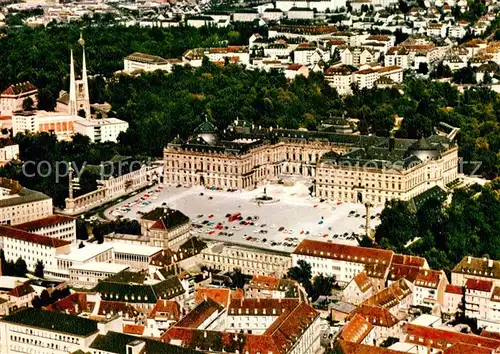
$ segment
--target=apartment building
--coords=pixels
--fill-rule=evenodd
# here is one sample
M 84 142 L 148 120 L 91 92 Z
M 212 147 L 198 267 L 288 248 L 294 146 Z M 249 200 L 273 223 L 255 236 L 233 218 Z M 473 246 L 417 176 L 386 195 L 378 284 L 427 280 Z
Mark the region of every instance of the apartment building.
M 440 270 L 440 271 L 429 269 L 421 269 L 416 278 L 414 284 L 414 299 L 413 306 L 421 306 L 433 308 L 436 306 L 440 307 L 444 305 L 444 291 L 449 282 L 444 271 Z
M 0 223 L 7 225 L 15 225 L 47 217 L 53 215 L 52 198 L 40 192 L 27 189 L 23 187 L 16 181 L 4 178 L 0 178 Z
M 174 344 L 187 349 L 197 349 L 207 353 L 235 353 L 266 352 L 289 354 L 314 354 L 320 350 L 319 333 L 319 314 L 310 305 L 295 299 L 242 299 L 232 299 L 226 308 L 209 299 L 202 302 L 179 322 L 170 328 L 162 335 L 161 340 L 167 343 Z
M 56 238 L 62 240 L 68 241 L 72 243 L 76 243 L 76 221 L 74 218 L 60 215 L 52 215 L 44 218 L 31 221 L 15 225 L 15 228 L 28 232 Z
M 392 261 L 393 253 L 392 251 L 339 244 L 316 241 L 304 239 L 296 248 L 291 255 L 292 259 L 292 266 L 296 266 L 299 260 L 304 260 L 310 264 L 313 277 L 322 274 L 326 276 L 335 276 L 338 283 L 347 284 L 357 275 L 364 270 L 366 266 L 373 264 L 380 265 L 384 270 L 384 275 L 386 275 Z
M 89 137 L 91 142 L 117 142 L 119 134 L 128 130 L 129 125 L 128 122 L 115 118 L 104 118 L 100 119 L 78 119 L 73 122 L 74 133 L 78 133 Z
M 99 332 L 97 322 L 89 319 L 56 312 L 40 310 L 32 308 L 28 308 L 7 316 L 0 320 L 0 352 L 5 353 L 30 353 L 41 352 L 55 354 L 65 354 L 88 348 Z
M 451 283 L 460 286 L 465 286 L 469 279 L 492 281 L 494 287 L 500 286 L 500 261 L 484 258 L 479 258 L 468 256 L 466 256 L 454 267 L 451 273 Z
M 69 252 L 70 248 L 71 242 L 57 239 L 52 237 L 34 234 L 6 226 L 0 226 L 0 248 L 4 250 L 5 259 L 15 261 L 20 257 L 25 260 L 28 270 L 34 271 L 38 261 L 42 262 L 46 268 L 52 268 L 56 267 L 56 256 L 65 253 Z
M 463 312 L 462 308 L 464 297 L 464 291 L 463 287 L 451 284 L 447 284 L 445 288 L 443 300 L 444 301 L 443 308 L 443 312 L 450 315 L 454 315 L 461 311 Z
M 344 95 L 351 94 L 352 90 L 351 86 L 354 81 L 354 72 L 358 70 L 355 67 L 346 65 L 341 65 L 339 66 L 332 66 L 327 69 L 324 74 L 325 76 L 325 80 L 328 81 L 329 85 L 335 88 L 339 94 Z
M 353 278 L 342 291 L 343 298 L 347 302 L 357 306 L 373 295 L 375 290 L 372 282 L 364 270 Z
M 287 274 L 288 270 L 292 265 L 292 260 L 289 254 L 285 252 L 279 252 L 263 249 L 232 245 L 228 245 L 221 243 L 208 246 L 201 253 L 201 263 L 211 268 L 221 270 L 225 272 L 230 272 L 240 268 L 243 274 L 254 275 L 254 274 L 281 277 Z

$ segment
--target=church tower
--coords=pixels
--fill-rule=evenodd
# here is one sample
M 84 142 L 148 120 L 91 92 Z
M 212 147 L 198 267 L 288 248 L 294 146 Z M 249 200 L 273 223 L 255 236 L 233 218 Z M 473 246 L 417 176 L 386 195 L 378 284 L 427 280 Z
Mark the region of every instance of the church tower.
M 78 115 L 78 112 L 82 110 L 85 112 L 85 118 L 91 118 L 89 92 L 87 70 L 86 65 L 85 50 L 84 46 L 85 42 L 81 34 L 78 43 L 83 47 L 82 72 L 81 79 L 76 80 L 74 66 L 73 53 L 71 50 L 70 77 L 69 113 L 73 115 Z

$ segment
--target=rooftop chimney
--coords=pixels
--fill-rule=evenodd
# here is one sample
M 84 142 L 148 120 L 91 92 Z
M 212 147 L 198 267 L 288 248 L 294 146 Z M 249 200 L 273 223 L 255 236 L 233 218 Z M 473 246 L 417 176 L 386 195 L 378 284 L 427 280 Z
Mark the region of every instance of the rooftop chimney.
M 488 262 L 488 267 L 491 267 L 489 268 L 493 267 L 493 260 L 489 259 Z
M 467 259 L 467 263 L 470 264 L 471 262 L 471 256 L 468 256 Z
M 395 133 L 391 132 L 389 140 L 389 151 L 393 151 L 395 146 L 395 139 L 394 134 Z

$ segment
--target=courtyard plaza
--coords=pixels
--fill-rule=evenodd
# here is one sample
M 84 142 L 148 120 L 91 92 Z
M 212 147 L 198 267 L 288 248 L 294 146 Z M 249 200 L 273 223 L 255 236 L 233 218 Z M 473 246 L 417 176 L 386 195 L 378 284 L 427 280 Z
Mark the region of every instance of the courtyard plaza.
M 106 210 L 105 215 L 108 219 L 125 218 L 140 220 L 142 214 L 162 206 L 177 209 L 189 216 L 193 224 L 192 234 L 203 239 L 279 251 L 292 252 L 301 239 L 310 239 L 352 245 L 358 245 L 356 236 L 360 237 L 365 234 L 366 210 L 364 204 L 329 202 L 325 202 L 310 196 L 308 186 L 298 181 L 293 187 L 276 184 L 261 186 L 253 190 L 219 191 L 200 186 L 187 188 L 183 187 L 157 185 L 143 192 L 130 197 Z M 370 226 L 373 230 L 380 222 L 379 216 L 383 206 L 371 207 Z M 227 216 L 241 213 L 241 220 L 229 221 Z M 265 195 L 273 200 L 259 202 L 255 199 Z

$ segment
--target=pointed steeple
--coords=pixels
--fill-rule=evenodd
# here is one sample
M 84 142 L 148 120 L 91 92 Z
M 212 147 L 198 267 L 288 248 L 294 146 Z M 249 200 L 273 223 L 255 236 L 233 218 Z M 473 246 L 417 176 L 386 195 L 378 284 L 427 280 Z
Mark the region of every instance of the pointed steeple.
M 75 74 L 74 65 L 73 52 L 71 49 L 70 54 L 70 86 L 69 101 L 69 105 L 68 109 L 70 114 L 75 115 L 77 114 L 77 110 L 76 89 L 76 85 Z
M 82 71 L 82 76 L 83 92 L 84 108 L 86 116 L 86 118 L 90 118 L 90 104 L 89 91 L 88 80 L 86 64 L 85 48 L 83 47 Z

